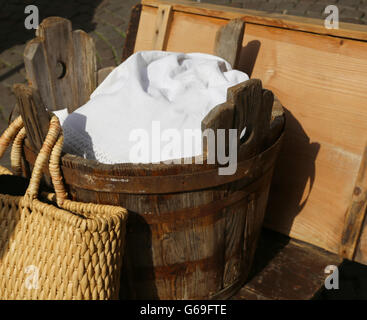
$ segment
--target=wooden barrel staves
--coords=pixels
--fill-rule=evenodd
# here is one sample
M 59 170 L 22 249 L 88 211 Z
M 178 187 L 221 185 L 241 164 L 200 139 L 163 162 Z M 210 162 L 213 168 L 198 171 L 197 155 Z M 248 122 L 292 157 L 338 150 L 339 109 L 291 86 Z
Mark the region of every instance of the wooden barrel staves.
M 269 90 L 263 89 L 260 80 L 250 80 L 228 89 L 227 102 L 215 107 L 202 122 L 202 129 L 237 129 L 237 169 L 233 175 L 219 175 L 218 170 L 222 165 L 208 163 L 212 150 L 203 142 L 203 164 L 185 164 L 182 159 L 181 164 L 125 164 L 107 165 L 68 154 L 62 156 L 62 171 L 69 192 L 74 200 L 105 204 L 116 204 L 127 208 L 129 212 L 123 282 L 121 297 L 140 299 L 225 299 L 234 294 L 245 282 L 249 272 L 263 221 L 273 169 L 281 143 L 285 120 L 282 107 Z M 26 162 L 32 166 L 37 154 L 27 141 L 24 147 Z M 242 131 L 246 126 L 246 134 L 241 136 Z M 226 145 L 227 152 L 229 147 L 227 140 Z

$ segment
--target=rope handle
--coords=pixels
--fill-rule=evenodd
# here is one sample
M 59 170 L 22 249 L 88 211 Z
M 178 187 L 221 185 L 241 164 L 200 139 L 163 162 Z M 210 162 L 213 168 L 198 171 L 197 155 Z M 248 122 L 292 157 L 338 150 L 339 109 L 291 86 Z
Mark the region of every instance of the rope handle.
M 61 161 L 61 157 L 64 139 L 63 133 L 61 129 L 58 139 L 55 144 L 52 151 L 50 156 L 49 169 L 50 174 L 51 178 L 54 188 L 56 196 L 56 200 L 57 204 L 61 207 L 68 196 L 63 181 L 60 165 Z
M 11 161 L 11 165 L 14 175 L 19 176 L 22 174 L 22 161 L 23 143 L 26 136 L 26 130 L 24 126 L 18 133 L 14 140 L 10 156 Z
M 43 170 L 49 159 L 49 169 L 52 181 L 55 191 L 57 204 L 61 206 L 67 198 L 67 193 L 63 181 L 60 165 L 60 161 L 64 139 L 60 123 L 57 117 L 53 116 L 50 121 L 48 132 L 42 147 L 35 162 L 29 185 L 25 194 L 25 198 L 32 200 L 38 196 L 41 179 Z M 26 136 L 26 131 L 21 116 L 19 116 L 14 120 L 4 132 L 0 138 L 0 159 L 13 140 L 14 140 L 13 146 L 11 152 L 11 160 L 12 168 L 15 174 L 21 174 L 21 163 L 22 145 Z M 11 171 L 1 167 L 0 174 L 9 173 Z
M 22 116 L 18 116 L 9 126 L 0 137 L 0 158 L 3 156 L 6 150 L 18 134 L 23 127 L 23 121 L 21 117 Z
M 58 118 L 55 116 L 53 116 L 50 121 L 49 128 L 48 132 L 42 147 L 36 159 L 32 173 L 29 185 L 25 194 L 25 199 L 32 200 L 37 198 L 44 167 L 46 166 L 49 159 L 52 151 L 55 145 L 61 131 L 61 127 Z
M 59 120 L 55 115 L 50 119 L 49 129 L 46 138 L 35 162 L 30 182 L 23 199 L 25 206 L 32 207 L 32 201 L 38 197 L 41 179 L 43 170 L 49 159 L 49 171 L 55 191 L 54 195 L 46 192 L 45 197 L 51 201 L 55 201 L 59 207 L 69 211 L 81 213 L 87 216 L 91 215 L 96 216 L 100 214 L 104 216 L 113 214 L 122 213 L 125 218 L 128 213 L 126 209 L 118 206 L 105 205 L 72 201 L 68 199 L 68 195 L 66 191 L 62 176 L 60 164 L 64 138 Z M 21 117 L 18 117 L 9 127 L 0 138 L 0 157 L 4 153 L 5 149 L 9 146 L 11 141 L 14 140 L 12 155 L 15 161 L 13 166 L 21 168 L 20 164 L 22 148 L 22 144 L 26 136 L 26 134 Z M 6 170 L 0 166 L 0 174 L 3 174 L 2 169 Z
M 61 207 L 68 196 L 64 184 L 60 165 L 63 146 L 64 138 L 59 119 L 55 116 L 53 116 L 50 121 L 49 131 L 35 162 L 29 186 L 25 196 L 31 200 L 37 197 L 39 192 L 40 183 L 42 176 L 43 169 L 47 164 L 48 159 L 49 161 L 49 171 L 55 192 L 57 205 Z

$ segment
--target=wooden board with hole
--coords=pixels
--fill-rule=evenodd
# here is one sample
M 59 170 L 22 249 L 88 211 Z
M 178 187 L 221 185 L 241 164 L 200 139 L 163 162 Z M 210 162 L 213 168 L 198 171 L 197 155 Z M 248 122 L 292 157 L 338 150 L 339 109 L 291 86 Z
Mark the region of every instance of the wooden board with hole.
M 136 22 L 131 24 L 129 47 L 124 52 L 125 57 L 133 52 L 152 49 L 154 44 L 158 7 L 169 4 L 169 23 L 164 24 L 164 40 L 159 48 L 169 51 L 214 53 L 216 31 L 233 19 L 241 19 L 245 22 L 241 53 L 238 68 L 253 77 L 261 79 L 265 88 L 272 90 L 286 109 L 287 120 L 285 139 L 279 158 L 273 181 L 266 218 L 266 226 L 272 229 L 335 253 L 340 251 L 342 237 L 346 227 L 345 222 L 346 214 L 349 210 L 367 138 L 367 110 L 365 106 L 367 99 L 367 27 L 340 22 L 340 30 L 330 30 L 325 28 L 322 20 L 263 13 L 249 10 L 184 1 L 167 1 L 143 0 L 140 8 L 135 10 Z M 355 249 L 355 260 L 367 264 L 367 228 L 364 227 Z

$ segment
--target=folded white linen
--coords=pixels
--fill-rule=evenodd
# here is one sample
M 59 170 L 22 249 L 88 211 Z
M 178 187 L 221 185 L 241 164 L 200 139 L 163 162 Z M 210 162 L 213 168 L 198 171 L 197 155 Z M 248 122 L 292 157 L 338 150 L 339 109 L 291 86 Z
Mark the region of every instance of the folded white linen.
M 199 155 L 202 151 L 201 122 L 208 112 L 217 105 L 226 101 L 227 88 L 249 79 L 245 73 L 232 69 L 229 63 L 222 59 L 212 55 L 197 53 L 188 54 L 158 51 L 142 51 L 134 54 L 113 70 L 91 95 L 90 100 L 69 115 L 66 109 L 54 112 L 59 118 L 63 128 L 65 139 L 63 151 L 108 164 L 134 162 L 147 163 Z M 195 130 L 196 139 L 185 139 L 185 132 L 188 128 Z M 163 139 L 156 139 L 158 131 Z M 148 144 L 143 138 L 149 138 Z

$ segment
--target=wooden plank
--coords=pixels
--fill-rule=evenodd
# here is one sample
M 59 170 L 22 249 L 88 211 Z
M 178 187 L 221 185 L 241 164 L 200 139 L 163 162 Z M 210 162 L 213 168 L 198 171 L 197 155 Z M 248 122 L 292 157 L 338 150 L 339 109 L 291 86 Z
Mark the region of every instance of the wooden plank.
M 270 126 L 270 121 L 273 103 L 273 96 L 271 92 L 265 89 L 263 93 L 261 81 L 257 79 L 251 79 L 242 84 L 239 84 L 228 89 L 227 100 L 235 105 L 234 123 L 233 127 L 237 129 L 237 146 L 239 146 L 238 159 L 241 160 L 251 157 L 261 152 L 263 148 L 265 138 L 268 134 Z M 242 132 L 246 127 L 246 139 L 241 138 Z
M 58 17 L 50 17 L 43 20 L 36 32 L 37 37 L 29 42 L 25 49 L 24 58 L 28 81 L 31 87 L 38 90 L 42 100 L 49 111 L 67 108 L 70 113 L 88 101 L 91 94 L 97 86 L 97 74 L 96 51 L 93 39 L 88 34 L 81 30 L 72 31 L 71 22 L 66 19 Z
M 72 71 L 75 82 L 76 89 L 74 92 L 74 104 L 68 108 L 69 113 L 86 103 L 89 99 L 91 94 L 97 86 L 97 70 L 96 51 L 94 41 L 88 34 L 81 30 L 76 30 L 72 32 L 74 53 L 73 51 L 74 58 L 73 60 L 74 66 Z
M 17 99 L 19 110 L 23 120 L 26 129 L 27 137 L 31 144 L 33 150 L 37 151 L 41 149 L 44 140 L 47 134 L 49 126 L 49 122 L 50 118 L 48 113 L 46 109 L 41 100 L 37 91 L 23 84 L 16 84 L 13 86 L 13 90 Z
M 216 34 L 214 54 L 224 59 L 231 64 L 232 68 L 236 68 L 237 66 L 240 54 L 244 30 L 244 21 L 240 19 L 234 19 L 229 22 L 224 26 L 219 29 Z
M 201 122 L 201 126 L 202 132 L 206 133 L 205 130 L 209 129 L 213 130 L 215 135 L 215 139 L 210 140 L 210 133 L 204 135 L 203 144 L 203 155 L 206 155 L 209 163 L 217 163 L 217 154 L 216 149 L 217 143 L 216 136 L 217 130 L 222 129 L 229 129 L 233 127 L 234 111 L 235 105 L 228 101 L 224 103 L 217 106 L 211 110 Z M 208 144 L 211 140 L 212 145 Z M 228 146 L 226 146 L 226 151 L 228 150 Z
M 228 88 L 227 101 L 211 110 L 202 122 L 202 130 L 204 133 L 206 129 L 213 129 L 216 135 L 218 129 L 237 129 L 237 137 L 236 145 L 238 149 L 237 156 L 238 160 L 246 159 L 256 155 L 264 150 L 265 140 L 269 134 L 274 99 L 272 93 L 268 90 L 263 90 L 261 81 L 257 79 L 252 79 Z M 207 155 L 211 160 L 215 158 L 214 146 L 208 149 L 207 139 L 203 140 L 203 153 Z M 225 148 L 227 155 L 229 150 L 228 139 Z M 242 132 L 246 127 L 246 135 L 242 137 Z
M 133 7 L 131 11 L 129 23 L 128 28 L 126 33 L 126 37 L 123 49 L 122 57 L 121 62 L 125 61 L 134 51 L 135 43 L 139 24 L 142 5 L 139 3 Z
M 273 96 L 274 100 L 272 110 L 270 125 L 270 129 L 267 138 L 266 136 L 266 140 L 264 143 L 264 148 L 268 148 L 275 143 L 283 129 L 285 124 L 284 110 L 279 100 L 276 96 Z
M 55 109 L 55 100 L 51 84 L 51 80 L 44 49 L 42 40 L 39 38 L 35 38 L 28 42 L 25 48 L 24 53 L 24 62 L 29 86 L 39 91 L 40 95 L 44 104 L 50 111 Z
M 173 11 L 172 21 L 170 27 L 170 31 L 165 50 L 170 51 L 186 52 L 184 53 L 192 52 L 213 53 L 216 34 L 220 26 L 226 25 L 228 21 L 223 19 L 202 16 Z M 157 12 L 156 8 L 144 6 L 141 15 L 134 52 L 145 50 L 152 50 L 153 46 L 153 39 L 151 35 L 151 30 L 155 28 Z M 187 36 L 189 30 L 190 32 L 190 37 Z M 200 33 L 196 31 L 200 29 Z
M 268 137 L 270 129 L 270 122 L 272 115 L 273 101 L 274 103 L 273 94 L 268 90 L 262 90 L 261 80 L 251 79 L 228 89 L 227 101 L 211 110 L 202 122 L 202 132 L 209 128 L 217 132 L 218 129 L 237 129 L 237 135 L 238 157 L 239 160 L 247 159 L 264 150 L 265 143 L 265 138 Z M 215 157 L 210 154 L 207 144 L 207 139 L 204 139 L 203 147 L 203 151 L 211 159 Z M 246 140 L 242 137 L 242 131 L 246 128 L 247 136 Z M 228 152 L 228 143 L 226 146 L 226 152 Z M 279 138 L 279 130 L 276 130 Z
M 172 8 L 170 5 L 159 5 L 156 18 L 156 24 L 154 29 L 152 30 L 154 31 L 153 36 L 153 50 L 165 50 L 165 49 L 168 33 L 169 24 L 171 20 Z
M 243 45 L 247 46 L 253 40 L 261 43 L 252 76 L 262 79 L 264 86 L 275 93 L 286 109 L 287 120 L 286 134 L 273 179 L 273 187 L 269 200 L 269 211 L 265 221 L 266 225 L 278 231 L 337 253 L 339 249 L 344 223 L 344 216 L 348 207 L 364 145 L 358 136 L 366 136 L 367 115 L 362 106 L 367 96 L 366 74 L 367 64 L 364 53 L 367 48 L 367 43 L 337 39 L 297 32 L 253 25 L 247 25 Z M 242 56 L 240 66 L 241 70 L 246 70 L 246 57 Z M 340 59 L 344 60 L 341 66 Z
M 324 20 L 319 19 L 272 13 L 267 13 L 263 11 L 258 11 L 212 4 L 181 0 L 142 0 L 141 2 L 144 6 L 156 8 L 158 6 L 164 4 L 172 5 L 174 11 L 198 15 L 206 17 L 213 17 L 228 20 L 242 18 L 246 23 L 250 23 L 267 26 L 273 26 L 279 28 L 308 32 L 337 37 L 367 41 L 367 27 L 363 25 L 349 23 L 339 22 L 339 29 L 327 29 L 324 25 Z
M 341 256 L 342 256 L 353 261 L 356 248 L 361 232 L 366 213 L 367 201 L 367 145 L 366 145 L 361 161 L 357 178 L 353 191 L 351 202 L 347 213 L 345 217 L 344 228 L 341 244 L 340 251 Z
M 255 256 L 252 270 L 250 274 L 250 279 L 232 299 L 235 300 L 306 300 L 314 298 L 323 286 L 327 274 L 324 273 L 325 266 L 334 265 L 339 266 L 342 262 L 342 258 L 335 254 L 326 251 L 304 242 L 294 240 L 267 229 L 263 229 Z
M 75 68 L 74 59 L 72 29 L 71 22 L 66 19 L 58 17 L 49 17 L 42 21 L 38 29 L 38 36 L 42 39 L 47 58 L 48 69 L 54 100 L 54 104 L 57 109 L 66 108 L 66 106 L 70 113 L 78 107 L 76 99 L 76 85 L 73 70 Z
M 265 223 L 269 228 L 332 251 L 338 254 L 344 226 L 344 216 L 348 209 L 364 147 L 364 140 L 356 137 L 367 137 L 367 111 L 364 107 L 367 96 L 367 42 L 348 39 L 352 33 L 341 33 L 342 38 L 328 36 L 328 30 L 298 27 L 280 20 L 273 21 L 269 18 L 257 20 L 248 19 L 241 10 L 233 14 L 232 9 L 223 7 L 216 10 L 208 9 L 200 11 L 195 3 L 194 14 L 180 6 L 173 5 L 173 16 L 166 48 L 169 51 L 214 53 L 215 36 L 220 27 L 227 23 L 228 19 L 243 18 L 246 24 L 243 38 L 241 55 L 238 68 L 250 74 L 252 78 L 261 79 L 264 87 L 272 91 L 285 108 L 287 117 L 286 132 L 274 176 Z M 136 41 L 135 50 L 151 50 L 153 41 L 146 34 L 146 30 L 151 30 L 154 26 L 157 11 L 156 7 L 145 5 L 142 12 Z M 362 239 L 360 247 L 367 257 L 367 242 Z M 366 233 L 362 232 L 362 237 L 367 237 Z

